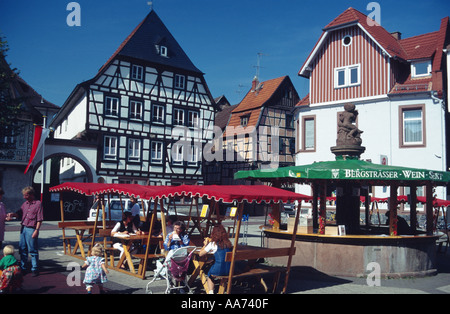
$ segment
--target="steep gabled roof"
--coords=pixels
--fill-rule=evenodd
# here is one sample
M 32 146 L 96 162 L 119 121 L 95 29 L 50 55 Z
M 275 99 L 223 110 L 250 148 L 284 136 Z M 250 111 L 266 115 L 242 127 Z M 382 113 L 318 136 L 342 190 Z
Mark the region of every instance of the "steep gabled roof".
M 402 59 L 407 60 L 407 54 L 399 42 L 394 36 L 373 20 L 369 18 L 364 14 L 355 9 L 350 7 L 342 13 L 327 25 L 325 27 L 322 34 L 319 39 L 314 48 L 302 66 L 298 74 L 302 76 L 308 76 L 305 72 L 311 61 L 315 58 L 315 54 L 320 48 L 329 34 L 331 32 L 336 29 L 357 25 L 370 37 L 379 45 L 381 49 L 387 53 L 391 57 L 396 57 Z
M 443 55 L 442 51 L 448 43 L 449 37 L 449 16 L 442 19 L 439 31 L 424 34 L 400 40 L 395 37 L 381 26 L 356 9 L 348 8 L 325 27 L 322 34 L 311 52 L 299 71 L 300 76 L 308 77 L 311 70 L 309 66 L 316 56 L 317 53 L 328 36 L 334 30 L 357 25 L 377 43 L 384 52 L 391 57 L 407 61 L 428 58 L 433 59 L 432 78 L 413 79 L 409 78 L 404 82 L 397 82 L 390 93 L 400 93 L 411 92 L 412 88 L 425 91 L 436 90 L 441 94 L 442 88 L 442 65 Z
M 140 60 L 195 72 L 202 73 L 192 62 L 155 12 L 152 10 L 146 17 L 132 32 L 122 43 L 119 47 L 100 70 L 100 73 L 111 62 L 118 56 L 124 56 Z M 167 47 L 168 53 L 167 57 L 160 55 L 159 50 L 161 45 Z
M 325 31 L 331 30 L 335 28 L 339 28 L 348 24 L 360 24 L 364 31 L 370 35 L 391 57 L 395 56 L 406 60 L 407 55 L 402 47 L 398 41 L 394 36 L 381 26 L 364 14 L 355 9 L 350 7 L 325 27 L 324 30 Z
M 248 117 L 247 127 L 257 127 L 262 110 L 268 103 L 283 84 L 286 81 L 292 84 L 288 75 L 278 78 L 269 80 L 259 83 L 256 89 L 251 89 L 244 98 L 232 111 L 227 127 L 235 128 L 241 126 L 241 117 Z M 226 130 L 223 135 L 226 136 Z

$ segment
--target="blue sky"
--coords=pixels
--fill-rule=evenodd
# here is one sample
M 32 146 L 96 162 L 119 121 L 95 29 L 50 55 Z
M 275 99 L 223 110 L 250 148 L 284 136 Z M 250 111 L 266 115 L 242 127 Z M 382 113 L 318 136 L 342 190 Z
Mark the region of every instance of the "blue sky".
M 238 103 L 245 95 L 251 86 L 251 81 L 256 72 L 257 54 L 262 52 L 260 75 L 260 81 L 289 75 L 301 98 L 308 93 L 309 80 L 296 75 L 318 39 L 324 27 L 347 8 L 352 7 L 366 14 L 372 13 L 366 8 L 370 1 L 356 0 L 341 1 L 331 0 L 230 0 L 226 1 L 208 0 L 153 0 L 153 8 L 196 66 L 203 72 L 213 97 L 225 95 L 233 105 Z M 42 96 L 60 107 L 77 84 L 92 78 L 134 28 L 143 20 L 150 10 L 147 0 L 79 0 L 81 11 L 81 27 L 69 27 L 65 21 L 69 13 L 66 8 L 70 0 L 0 0 L 0 31 L 9 43 L 8 62 L 19 70 L 22 77 Z M 377 0 L 380 7 L 381 25 L 389 31 L 401 31 L 404 38 L 438 30 L 443 17 L 450 15 L 450 0 L 411 1 Z

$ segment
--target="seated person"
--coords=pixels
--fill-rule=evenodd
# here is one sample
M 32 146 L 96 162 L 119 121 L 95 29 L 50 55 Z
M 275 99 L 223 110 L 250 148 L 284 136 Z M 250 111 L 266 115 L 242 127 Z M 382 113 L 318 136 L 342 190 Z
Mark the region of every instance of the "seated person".
M 114 237 L 117 234 L 140 234 L 140 232 L 134 224 L 133 221 L 133 217 L 131 212 L 126 211 L 122 215 L 122 220 L 117 223 L 111 231 L 111 235 L 113 240 L 113 247 L 119 250 L 120 252 L 120 256 L 121 258 L 124 252 L 124 251 L 122 242 L 118 239 Z M 124 264 L 121 268 L 125 268 Z M 131 250 L 134 251 L 134 248 Z
M 225 262 L 226 253 L 232 251 L 232 245 L 228 237 L 228 235 L 223 225 L 219 224 L 214 227 L 211 234 L 211 239 L 205 238 L 204 245 L 199 254 L 201 256 L 208 254 L 214 254 L 214 263 L 211 267 L 209 271 L 207 280 L 209 289 L 208 294 L 214 294 L 214 283 L 210 276 L 221 276 L 228 275 L 230 270 L 230 262 Z
M 140 213 L 141 209 L 136 198 L 134 196 L 130 196 L 130 200 L 132 204 L 131 210 L 130 210 L 133 217 L 133 222 L 136 227 L 139 228 L 141 223 L 140 218 Z
M 168 216 L 166 228 L 166 233 L 168 234 L 173 232 L 173 228 L 174 224 L 177 220 L 177 216 L 173 215 L 169 215 L 171 216 Z
M 412 233 L 411 229 L 406 220 L 400 216 L 397 216 L 397 234 L 400 235 L 411 235 Z M 385 224 L 390 225 L 390 211 L 387 211 L 385 215 L 386 215 L 387 219 Z
M 188 235 L 186 234 L 185 229 L 186 229 L 184 224 L 182 221 L 178 221 L 174 223 L 174 231 L 167 235 L 165 240 L 164 243 L 164 248 L 168 251 L 177 249 L 181 247 L 187 246 L 190 244 L 190 240 Z

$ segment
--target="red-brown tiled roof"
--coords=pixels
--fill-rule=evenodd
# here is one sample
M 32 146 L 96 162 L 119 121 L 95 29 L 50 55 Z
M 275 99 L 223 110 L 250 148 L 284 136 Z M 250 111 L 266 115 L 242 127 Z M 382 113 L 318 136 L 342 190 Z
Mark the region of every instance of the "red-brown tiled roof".
M 250 110 L 243 112 L 237 113 L 233 113 L 230 118 L 229 122 L 224 132 L 224 136 L 231 135 L 234 131 L 234 134 L 239 134 L 248 133 L 251 127 L 256 127 L 261 113 L 262 108 L 258 108 Z M 249 116 L 247 126 L 241 128 L 241 117 L 245 116 Z M 230 134 L 230 130 L 232 131 Z
M 426 77 L 420 78 L 411 78 L 411 76 L 409 76 L 407 80 L 404 82 L 400 83 L 396 83 L 392 89 L 391 88 L 390 94 L 398 94 L 411 93 L 416 92 L 431 91 L 432 85 L 432 77 L 431 75 Z
M 308 94 L 296 104 L 295 107 L 305 106 L 309 105 L 309 94 Z
M 270 80 L 260 83 L 258 88 L 254 91 L 250 90 L 244 98 L 239 104 L 233 111 L 233 113 L 236 113 L 262 107 L 271 97 L 284 80 L 288 77 L 286 75 L 282 77 Z
M 409 60 L 415 59 L 426 58 L 430 58 L 436 50 L 437 38 L 439 32 L 438 31 L 434 32 L 399 40 L 402 46 L 406 52 Z

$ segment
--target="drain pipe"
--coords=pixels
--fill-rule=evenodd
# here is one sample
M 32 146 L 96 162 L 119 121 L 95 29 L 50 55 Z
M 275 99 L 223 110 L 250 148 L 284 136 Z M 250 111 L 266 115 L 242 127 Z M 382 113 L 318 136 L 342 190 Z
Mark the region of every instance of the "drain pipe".
M 442 167 L 443 171 L 447 171 L 446 160 L 447 159 L 445 149 L 446 137 L 446 133 L 444 129 L 444 125 L 445 121 L 444 118 L 445 104 L 445 100 L 440 98 L 436 97 L 436 91 L 430 91 L 430 96 L 435 103 L 440 104 L 441 126 L 441 157 Z M 442 194 L 443 199 L 446 199 L 446 196 L 443 190 L 442 192 L 443 196 Z

